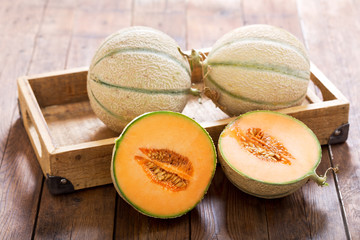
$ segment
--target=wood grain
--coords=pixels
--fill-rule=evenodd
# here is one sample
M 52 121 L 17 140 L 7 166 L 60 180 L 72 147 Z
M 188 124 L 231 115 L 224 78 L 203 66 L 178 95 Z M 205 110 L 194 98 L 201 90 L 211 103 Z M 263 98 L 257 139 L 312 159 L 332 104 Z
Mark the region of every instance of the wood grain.
M 31 146 L 21 122 L 17 107 L 16 90 L 16 78 L 27 73 L 32 56 L 33 47 L 38 30 L 41 23 L 44 9 L 46 5 L 46 1 L 41 0 L 32 2 L 14 1 L 1 2 L 0 15 L 0 28 L 3 33 L 0 39 L 0 80 L 1 84 L 0 91 L 0 114 L 1 118 L 0 125 L 0 239 L 30 239 L 33 233 L 33 227 L 36 221 L 37 210 L 42 184 L 42 174 Z
M 313 239 L 346 239 L 347 234 L 344 227 L 344 223 L 341 211 L 342 206 L 338 199 L 336 188 L 336 184 L 334 180 L 334 173 L 330 170 L 327 175 L 327 182 L 330 186 L 321 187 L 317 186 L 314 182 L 310 182 L 301 189 L 304 195 L 305 211 L 306 216 L 309 223 L 310 232 Z M 324 146 L 322 152 L 323 158 L 317 170 L 318 175 L 323 175 L 331 165 L 328 146 Z
M 75 194 L 56 196 L 51 195 L 47 187 L 44 187 L 41 198 L 41 203 L 38 215 L 38 219 L 36 227 L 36 231 L 34 237 L 36 239 L 111 239 L 113 234 L 113 222 L 115 211 L 115 197 L 113 187 L 110 185 L 104 187 L 85 190 L 77 192 Z
M 108 34 L 102 30 L 103 24 L 92 25 L 90 22 L 92 17 L 106 9 L 107 13 L 97 15 L 99 21 L 103 17 L 105 22 L 115 18 L 118 13 L 108 8 L 109 1 L 98 3 L 94 1 L 87 3 L 97 7 L 89 9 L 86 4 L 82 5 L 81 2 L 69 1 L 62 3 L 52 0 L 49 4 L 49 9 L 46 13 L 41 34 L 43 39 L 37 46 L 33 62 L 40 69 L 31 68 L 38 73 L 47 71 L 47 67 L 51 67 L 52 71 L 70 67 L 87 65 L 101 38 Z M 49 193 L 47 186 L 44 186 L 35 232 L 35 239 L 111 239 L 113 235 L 116 200 L 116 193 L 113 186 L 109 185 L 101 188 L 95 188 L 77 192 L 71 195 L 53 196 Z M 56 91 L 60 94 L 71 96 L 71 93 L 80 93 L 74 89 L 79 86 L 73 81 L 73 88 L 66 88 L 62 90 L 63 85 L 51 85 L 48 92 L 51 96 L 51 91 Z M 55 165 L 65 163 L 71 169 L 76 168 L 76 162 L 83 161 L 86 157 L 80 155 L 75 159 L 63 157 L 60 161 L 55 161 Z M 46 120 L 55 123 L 54 117 L 61 120 L 61 112 L 51 112 L 51 109 L 44 109 Z M 69 104 L 87 98 L 86 91 L 82 94 L 69 98 Z M 88 38 L 83 24 L 91 26 L 92 32 L 97 32 L 94 37 Z M 46 56 L 50 51 L 53 56 L 49 61 L 49 65 L 42 63 L 41 57 Z M 58 146 L 65 143 L 63 139 L 54 139 Z M 51 105 L 44 95 L 44 106 Z M 93 173 L 95 178 L 97 173 L 86 171 L 88 175 Z M 62 176 L 62 171 L 52 173 Z M 87 38 L 87 42 L 82 42 L 83 38 Z M 97 155 L 92 152 L 94 160 Z M 70 77 L 68 81 L 75 80 Z M 74 105 L 69 108 L 74 110 Z
M 191 213 L 191 239 L 266 239 L 268 235 L 267 231 L 267 222 L 266 218 L 264 200 L 245 194 L 238 189 L 227 179 L 220 166 L 218 165 L 215 176 L 205 197 Z
M 242 2 L 241 0 L 220 1 L 212 0 L 192 0 L 188 1 L 187 14 L 187 20 L 186 20 L 188 32 L 187 37 L 188 38 L 187 45 L 187 49 L 197 49 L 210 47 L 224 34 L 234 29 L 243 25 L 243 11 L 241 6 Z
M 168 1 L 164 0 L 156 1 L 139 0 L 134 2 L 133 9 L 132 21 L 132 25 L 137 25 L 148 26 L 162 31 L 167 34 L 171 37 L 179 44 L 180 48 L 185 49 L 186 47 L 186 25 L 184 24 L 186 17 L 185 10 L 186 12 L 186 1 L 182 0 L 178 0 Z
M 347 142 L 343 144 L 331 146 L 333 157 L 333 165 L 339 165 L 340 170 L 336 177 L 339 191 L 339 197 L 344 205 L 345 224 L 349 231 L 347 236 L 357 239 L 359 238 L 360 226 L 360 210 L 358 206 L 360 199 L 360 185 L 355 183 L 360 183 L 359 140 L 360 125 L 358 121 L 359 117 L 360 101 L 358 92 L 359 86 L 359 82 L 353 80 L 358 78 L 360 71 L 357 64 L 360 60 L 360 49 L 354 46 L 359 45 L 357 40 L 360 36 L 360 22 L 358 17 L 360 12 L 359 2 L 346 0 L 342 1 L 337 0 L 330 3 L 326 1 L 298 1 L 298 8 L 303 24 L 303 29 L 308 48 L 312 59 L 324 73 L 340 90 L 350 102 L 350 113 L 349 118 L 350 126 L 350 133 Z M 319 12 L 315 9 L 321 9 L 322 14 L 319 18 Z
M 149 217 L 142 214 L 137 211 L 133 208 L 119 196 L 117 201 L 116 222 L 116 226 L 114 232 L 114 238 L 117 239 L 189 239 L 189 214 L 173 219 L 158 219 Z
M 0 170 L 0 239 L 30 239 L 33 233 L 33 227 L 36 222 L 39 198 L 41 193 L 43 177 L 35 155 L 34 154 L 18 113 L 16 111 L 13 119 L 17 119 L 13 124 L 11 129 L 7 147 L 3 159 Z
M 0 25 L 2 30 L 7 32 L 7 34 L 3 34 L 0 40 L 0 48 L 1 52 L 0 59 L 0 79 L 1 83 L 0 94 L 0 114 L 1 118 L 0 127 L 0 163 L 1 163 L 7 142 L 9 131 L 13 122 L 12 117 L 16 107 L 16 83 L 15 79 L 21 75 L 27 74 L 27 70 L 32 56 L 32 50 L 36 33 L 37 30 L 42 19 L 42 13 L 45 5 L 45 1 L 37 1 L 32 4 L 24 4 L 20 1 L 1 3 L 2 6 L 0 14 L 2 23 Z M 17 8 L 24 15 L 17 15 Z M 30 6 L 34 12 L 27 11 Z

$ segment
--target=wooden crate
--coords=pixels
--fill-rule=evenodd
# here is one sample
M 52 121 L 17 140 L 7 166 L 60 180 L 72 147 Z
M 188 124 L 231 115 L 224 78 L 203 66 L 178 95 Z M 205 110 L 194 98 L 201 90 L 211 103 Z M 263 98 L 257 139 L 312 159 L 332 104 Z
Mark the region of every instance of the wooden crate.
M 115 138 L 119 135 L 106 127 L 93 113 L 88 100 L 86 86 L 87 68 L 79 68 L 62 71 L 54 72 L 34 76 L 18 78 L 18 95 L 20 109 L 24 125 L 33 147 L 51 193 L 56 194 L 71 192 L 75 190 L 97 186 L 111 183 L 110 170 L 111 156 Z M 288 114 L 299 119 L 309 126 L 317 136 L 322 144 L 332 144 L 346 141 L 349 128 L 348 120 L 349 108 L 349 103 L 341 92 L 311 63 L 311 82 L 306 99 L 302 105 L 277 111 Z M 204 98 L 200 103 L 197 98 L 193 97 L 186 106 L 183 113 L 193 118 L 206 128 L 216 143 L 216 141 L 224 126 L 234 119 L 227 116 L 208 99 Z

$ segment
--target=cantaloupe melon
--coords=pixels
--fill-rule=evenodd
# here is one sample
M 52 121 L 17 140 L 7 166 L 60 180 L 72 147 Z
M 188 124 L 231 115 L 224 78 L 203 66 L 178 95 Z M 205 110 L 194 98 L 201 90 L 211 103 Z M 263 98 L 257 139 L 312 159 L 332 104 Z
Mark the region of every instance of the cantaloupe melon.
M 209 97 L 224 111 L 229 114 L 238 116 L 240 114 L 252 110 L 266 109 L 271 110 L 283 108 L 301 104 L 305 98 L 310 77 L 310 66 L 308 56 L 305 47 L 297 38 L 287 31 L 273 26 L 265 25 L 248 25 L 234 30 L 226 34 L 217 41 L 213 46 L 207 58 L 203 63 L 206 89 L 205 93 Z
M 217 158 L 215 148 L 211 138 L 205 129 L 192 119 L 180 113 L 165 111 L 160 111 L 143 114 L 130 122 L 116 141 L 114 148 L 111 166 L 111 174 L 114 185 L 120 196 L 138 211 L 146 215 L 158 218 L 172 218 L 180 216 L 191 210 L 202 199 L 208 188 L 215 171 Z
M 267 198 L 276 198 L 285 196 L 294 192 L 310 179 L 312 179 L 320 185 L 325 185 L 326 177 L 319 177 L 315 171 L 321 160 L 322 151 L 318 140 L 312 131 L 304 124 L 293 117 L 275 112 L 263 110 L 249 112 L 238 117 L 225 128 L 219 137 L 218 146 L 218 150 L 220 161 L 226 175 L 237 187 L 245 192 L 258 197 Z
M 111 34 L 100 46 L 94 56 L 90 65 L 88 75 L 87 88 L 91 106 L 95 113 L 107 126 L 115 131 L 120 132 L 128 122 L 138 115 L 151 111 L 164 110 L 181 112 L 186 104 L 191 85 L 191 74 L 188 61 L 178 52 L 178 45 L 171 37 L 160 31 L 147 27 L 136 26 L 123 29 L 118 32 Z

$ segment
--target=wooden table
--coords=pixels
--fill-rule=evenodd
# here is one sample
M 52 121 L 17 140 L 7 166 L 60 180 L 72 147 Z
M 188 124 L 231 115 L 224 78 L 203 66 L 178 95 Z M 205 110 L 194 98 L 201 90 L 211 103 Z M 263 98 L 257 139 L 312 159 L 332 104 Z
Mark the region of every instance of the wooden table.
M 359 99 L 360 83 L 360 0 L 275 0 L 232 0 L 228 1 L 214 0 L 130 1 L 100 0 L 10 0 L 1 0 L 0 9 L 0 126 L 0 239 L 156 239 L 355 239 L 360 239 L 360 152 L 359 148 L 360 130 L 359 117 L 360 103 Z M 219 166 L 208 193 L 200 204 L 188 214 L 177 219 L 161 220 L 150 218 L 139 214 L 118 196 L 112 185 L 108 185 L 80 191 L 71 194 L 56 196 L 50 194 L 42 173 L 20 118 L 17 102 L 16 79 L 21 76 L 88 65 L 96 48 L 105 37 L 118 29 L 132 25 L 146 25 L 162 30 L 174 38 L 183 49 L 210 47 L 223 34 L 237 27 L 255 23 L 267 23 L 285 28 L 302 40 L 308 49 L 311 59 L 340 90 L 350 102 L 350 133 L 346 143 L 323 147 L 323 159 L 318 171 L 321 175 L 329 166 L 339 165 L 340 171 L 336 174 L 330 173 L 328 179 L 329 186 L 321 188 L 310 182 L 289 197 L 273 200 L 266 200 L 253 197 L 241 192 L 228 181 Z

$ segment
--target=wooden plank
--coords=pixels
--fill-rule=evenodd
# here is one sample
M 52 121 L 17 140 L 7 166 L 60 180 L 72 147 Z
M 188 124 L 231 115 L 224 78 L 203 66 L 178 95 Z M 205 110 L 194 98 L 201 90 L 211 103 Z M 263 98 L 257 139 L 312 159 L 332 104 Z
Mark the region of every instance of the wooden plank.
M 86 85 L 86 81 L 87 71 L 66 74 L 62 73 L 61 75 L 57 76 L 51 76 L 51 73 L 49 76 L 30 79 L 28 81 L 39 105 L 42 109 L 47 106 L 63 104 L 77 102 L 81 101 L 88 100 Z
M 97 146 L 93 146 L 90 148 L 79 148 L 72 151 L 60 152 L 60 151 L 50 157 L 51 170 L 50 175 L 57 176 L 63 177 L 72 182 L 75 190 L 97 186 L 112 183 L 109 169 L 111 162 L 112 150 L 114 145 L 112 141 L 106 141 L 109 143 Z M 96 196 L 89 195 L 89 198 L 96 198 Z
M 360 227 L 360 210 L 358 206 L 360 199 L 360 188 L 359 184 L 353 184 L 360 182 L 359 141 L 360 124 L 358 120 L 360 116 L 360 101 L 358 91 L 359 87 L 357 79 L 360 73 L 357 63 L 360 61 L 360 49 L 356 48 L 360 34 L 359 28 L 360 24 L 359 16 L 360 12 L 360 6 L 358 1 L 345 0 L 343 1 L 338 0 L 330 2 L 326 1 L 298 1 L 299 11 L 302 20 L 305 37 L 311 58 L 330 80 L 334 83 L 350 102 L 350 113 L 349 117 L 350 127 L 349 137 L 346 143 L 331 146 L 333 157 L 333 165 L 339 165 L 340 170 L 336 177 L 339 193 L 339 198 L 342 204 L 345 225 L 348 230 L 347 236 L 356 239 L 359 237 Z M 321 17 L 318 16 L 320 11 L 322 12 Z
M 268 235 L 267 230 L 267 224 L 265 208 L 265 201 L 259 198 L 253 197 L 244 193 L 238 189 L 227 179 L 220 166 L 218 164 L 214 178 L 207 193 L 201 203 L 197 205 L 195 209 L 191 213 L 191 239 L 267 239 Z
M 248 25 L 251 24 L 267 24 L 279 27 L 285 29 L 290 32 L 294 35 L 301 41 L 303 41 L 303 36 L 300 24 L 301 24 L 298 18 L 297 8 L 296 1 L 292 0 L 278 0 L 274 2 L 263 0 L 255 0 L 251 1 L 244 1 L 243 4 L 244 20 L 244 24 Z
M 275 239 L 279 239 L 285 236 L 288 239 L 346 239 L 346 237 L 340 209 L 340 205 L 336 198 L 338 198 L 332 172 L 329 172 L 327 181 L 330 186 L 324 187 L 319 187 L 315 182 L 310 181 L 295 193 L 284 198 L 273 200 L 267 200 L 266 205 L 267 217 L 269 225 L 269 235 Z M 323 147 L 323 159 L 317 170 L 317 174 L 322 175 L 330 165 L 330 161 L 327 147 Z
M 97 6 L 93 9 L 88 9 L 85 3 L 79 3 L 79 9 L 76 2 L 72 1 L 67 1 L 63 4 L 56 1 L 51 1 L 45 17 L 44 26 L 41 33 L 43 40 L 38 42 L 36 53 L 33 62 L 34 66 L 31 70 L 35 72 L 53 71 L 70 67 L 87 65 L 99 42 L 100 37 L 108 34 L 102 30 L 102 26 L 91 21 L 94 16 L 99 13 L 98 19 L 101 23 L 101 17 L 106 17 L 104 20 L 114 19 L 118 12 L 110 10 L 107 5 L 109 1 L 100 2 L 96 1 L 86 2 L 90 5 Z M 100 188 L 92 188 L 74 193 L 70 195 L 56 196 L 52 196 L 49 192 L 47 186 L 44 186 L 35 233 L 35 239 L 51 239 L 55 238 L 62 239 L 72 238 L 77 239 L 81 238 L 90 239 L 112 239 L 114 228 L 114 220 L 116 201 L 116 193 L 111 184 Z M 64 157 L 59 162 L 55 159 L 51 160 L 56 169 L 56 164 L 66 163 L 70 170 L 80 161 L 85 158 L 80 154 L 76 154 L 77 158 L 70 158 L 64 153 Z M 79 93 L 78 88 L 84 89 L 83 81 L 79 84 L 73 83 L 73 88 L 64 89 L 66 95 L 71 96 L 71 93 Z M 87 96 L 86 91 L 80 94 L 80 99 L 75 95 L 69 98 L 69 103 L 76 102 Z M 47 109 L 43 109 L 47 117 L 62 117 L 57 113 L 51 115 L 51 110 Z M 41 60 L 45 56 L 52 52 L 49 65 Z M 89 151 L 88 154 L 94 154 L 93 158 L 96 159 L 99 153 Z M 93 26 L 85 33 L 82 26 Z M 88 171 L 88 174 L 94 174 L 93 178 L 97 178 L 97 172 Z M 58 91 L 62 89 L 60 85 L 51 85 L 50 83 L 49 87 L 58 87 Z M 107 15 L 101 14 L 104 9 L 108 9 Z M 52 174 L 62 175 L 61 170 Z M 75 79 L 68 78 L 68 82 Z M 106 163 L 101 166 L 106 168 Z M 46 102 L 46 96 L 44 96 L 44 102 Z M 59 139 L 55 139 L 59 145 Z M 87 167 L 83 164 L 86 172 Z M 123 21 L 127 22 L 125 16 Z M 45 107 L 49 102 L 43 104 Z M 85 38 L 88 41 L 82 42 Z M 53 152 L 59 151 L 59 147 L 58 149 Z
M 164 220 L 148 217 L 138 212 L 127 203 L 120 197 L 118 197 L 117 205 L 116 218 L 116 226 L 114 232 L 114 239 L 189 239 L 189 214 L 173 219 Z
M 242 17 L 243 13 L 241 5 L 242 5 L 242 1 L 238 0 L 223 1 L 211 0 L 192 0 L 188 1 L 187 14 L 187 21 L 188 36 L 187 49 L 197 49 L 210 47 L 224 34 L 234 29 L 243 25 L 243 19 Z
M 134 5 L 132 20 L 132 25 L 139 25 L 148 26 L 162 31 L 167 34 L 175 40 L 179 45 L 182 49 L 186 49 L 186 26 L 184 23 L 186 18 L 185 7 L 185 1 L 181 0 L 177 0 L 169 2 L 164 0 L 151 2 L 153 1 L 140 0 L 142 1 L 136 1 Z
M 27 74 L 32 55 L 35 38 L 40 25 L 42 21 L 43 12 L 47 2 L 40 0 L 31 2 L 19 0 L 17 1 L 9 1 L 1 3 L 0 18 L 0 28 L 3 34 L 0 38 L 0 80 L 1 84 L 0 93 L 0 114 L 1 118 L 0 131 L 0 239 L 30 239 L 33 232 L 33 227 L 36 220 L 37 209 L 42 183 L 42 173 L 25 132 L 21 122 L 17 107 L 16 90 L 16 80 L 19 76 Z
M 327 217 L 320 214 L 309 213 L 312 209 L 307 209 L 307 205 L 315 209 L 320 208 L 317 204 L 322 202 L 324 193 L 320 191 L 313 191 L 312 194 L 304 194 L 304 190 L 307 193 L 312 185 L 309 184 L 304 186 L 302 191 L 298 191 L 288 197 L 266 201 L 266 211 L 268 223 L 269 238 L 273 239 L 286 238 L 293 239 L 318 238 L 313 231 L 319 230 L 313 227 L 322 222 Z M 287 30 L 304 42 L 301 26 L 301 22 L 298 14 L 297 1 L 293 0 L 292 1 L 284 0 L 276 1 L 276 5 L 269 1 L 263 0 L 258 0 L 254 1 L 244 1 L 244 17 L 246 24 L 264 23 L 281 27 Z M 339 114 L 331 121 L 322 122 L 321 111 L 313 111 L 309 108 L 307 113 L 295 110 L 302 107 L 296 107 L 291 110 L 291 115 L 299 119 L 304 119 L 304 114 L 309 117 L 304 123 L 314 129 L 322 143 L 326 143 L 329 136 L 338 126 L 330 126 L 325 123 L 338 122 Z M 335 205 L 339 204 L 336 194 L 336 190 L 333 185 L 325 195 L 329 205 Z M 342 236 L 343 232 L 338 228 L 333 229 L 331 223 L 323 226 L 323 231 L 328 232 L 336 236 Z M 340 212 L 340 208 L 336 208 L 331 216 L 334 222 L 341 225 L 342 219 Z M 338 103 L 324 102 L 324 110 L 331 110 L 333 105 Z M 322 129 L 322 133 L 326 127 L 330 130 L 325 135 L 319 134 L 318 130 Z M 339 113 L 342 109 L 335 107 L 333 114 Z M 349 109 L 343 109 L 343 116 Z M 341 122 L 347 121 L 347 114 Z M 310 108 L 316 108 L 317 103 Z M 321 233 L 317 232 L 315 233 L 321 236 Z M 323 164 L 329 165 L 329 162 Z
M 15 121 L 12 125 L 8 142 L 1 166 L 0 171 L 0 239 L 30 239 L 33 233 L 33 227 L 36 221 L 36 217 L 38 208 L 39 195 L 42 187 L 42 173 L 30 144 L 29 140 L 23 127 L 21 120 L 16 110 L 14 116 Z
M 47 124 L 41 112 L 40 108 L 36 102 L 36 99 L 32 92 L 29 84 L 26 78 L 18 78 L 18 97 L 20 110 L 23 116 L 23 122 L 36 155 L 44 174 L 49 171 L 50 167 L 48 160 L 50 154 L 48 154 L 54 150 L 54 145 L 51 137 L 49 133 L 47 128 Z
M 22 0 L 14 0 L 12 1 L 2 1 L 0 7 L 0 12 L 1 16 L 0 21 L 0 31 L 7 34 L 2 36 L 11 36 L 12 38 L 19 37 L 23 38 L 30 37 L 26 40 L 33 39 L 34 35 L 38 32 L 39 22 L 42 16 L 42 13 L 45 1 L 43 0 L 34 0 L 30 2 L 26 2 Z M 5 48 L 1 50 L 6 50 Z M 28 41 L 32 43 L 32 41 Z
M 0 124 L 0 163 L 4 152 L 11 123 L 12 113 L 16 106 L 16 79 L 21 75 L 25 75 L 31 58 L 35 35 L 34 28 L 37 29 L 41 20 L 42 13 L 45 3 L 37 1 L 32 4 L 24 4 L 20 1 L 15 1 L 10 4 L 4 4 L 4 12 L 0 13 L 2 17 L 0 18 L 7 21 L 1 25 L 8 34 L 3 34 L 0 39 L 0 48 L 1 52 L 0 61 L 0 78 L 1 82 L 0 95 L 0 116 L 2 116 L 2 120 Z M 30 5 L 33 10 L 32 13 L 24 11 Z M 17 15 L 16 8 L 21 8 L 22 16 Z M 23 22 L 27 18 L 29 19 L 26 24 L 18 25 L 18 22 Z M 37 15 L 32 18 L 29 18 L 35 14 Z M 22 34 L 15 33 L 17 32 L 22 32 Z
M 84 66 L 89 66 L 92 58 L 96 50 L 107 36 L 121 29 L 130 25 L 131 21 L 131 13 L 132 1 L 122 1 L 106 0 L 99 2 L 97 1 L 79 0 L 77 9 L 74 14 L 74 18 L 72 42 L 69 51 L 69 55 L 67 61 L 67 68 L 79 67 Z
M 44 187 L 42 195 L 35 235 L 34 236 L 35 239 L 111 239 L 113 235 L 113 225 L 115 202 L 115 197 L 113 187 L 109 185 L 104 187 L 81 191 L 72 194 L 57 196 L 52 196 L 47 187 Z
M 341 214 L 341 206 L 340 202 L 335 200 L 338 198 L 334 179 L 334 175 L 332 171 L 329 171 L 327 175 L 327 182 L 330 186 L 321 187 L 317 186 L 314 182 L 310 182 L 301 189 L 304 195 L 305 207 L 305 213 L 308 220 L 312 239 L 346 239 L 346 234 L 343 221 Z M 325 146 L 322 151 L 323 158 L 317 170 L 318 175 L 323 175 L 331 165 L 329 152 L 329 148 Z M 310 196 L 322 196 L 315 198 Z

